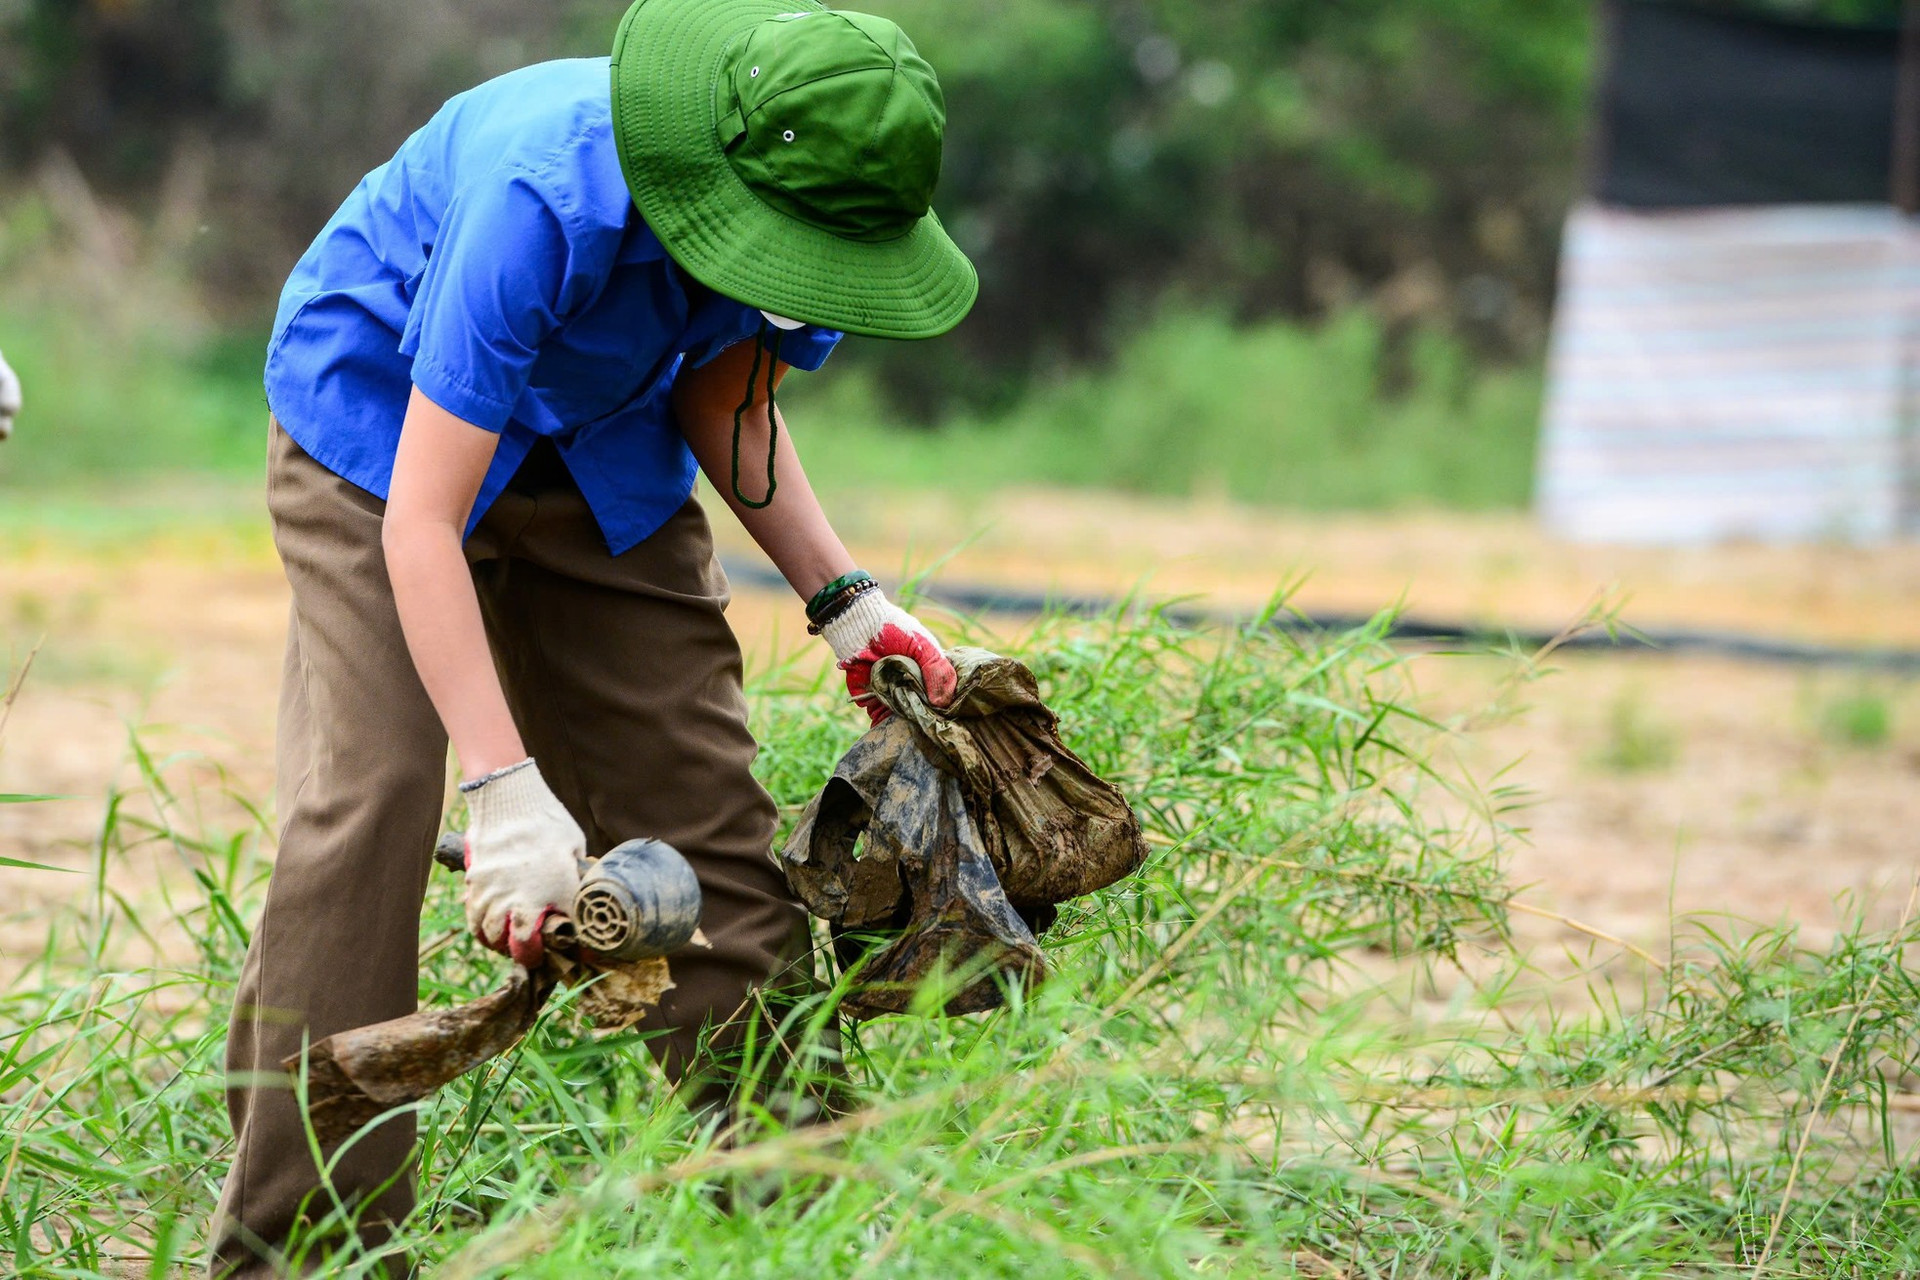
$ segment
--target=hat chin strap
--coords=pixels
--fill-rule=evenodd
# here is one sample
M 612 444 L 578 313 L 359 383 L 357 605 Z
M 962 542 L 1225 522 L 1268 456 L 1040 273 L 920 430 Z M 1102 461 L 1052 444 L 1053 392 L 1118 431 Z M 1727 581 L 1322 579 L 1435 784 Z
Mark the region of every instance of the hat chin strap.
M 780 366 L 780 347 L 785 328 L 776 325 L 772 334 L 771 354 L 767 362 L 767 414 L 769 433 L 765 497 L 757 501 L 746 497 L 740 484 L 743 417 L 754 405 L 764 348 L 769 328 L 776 318 L 762 311 L 763 321 L 753 343 L 753 354 L 745 396 L 734 413 L 732 441 L 731 483 L 734 499 L 743 507 L 753 510 L 763 509 L 772 503 L 777 486 L 776 465 L 779 424 L 775 400 L 775 387 Z
M 790 331 L 803 327 L 805 322 L 778 315 L 768 311 L 763 310 L 759 312 L 769 324 L 781 330 Z

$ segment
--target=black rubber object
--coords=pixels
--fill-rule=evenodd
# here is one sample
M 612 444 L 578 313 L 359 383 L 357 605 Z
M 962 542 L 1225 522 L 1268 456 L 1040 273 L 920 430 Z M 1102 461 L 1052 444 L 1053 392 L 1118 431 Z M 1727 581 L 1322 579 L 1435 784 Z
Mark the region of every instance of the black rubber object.
M 443 868 L 456 872 L 465 872 L 465 837 L 463 832 L 449 831 L 442 834 L 436 842 L 433 853 L 434 861 Z
M 627 962 L 669 955 L 687 945 L 698 928 L 702 910 L 701 888 L 690 864 L 674 847 L 655 839 L 637 839 L 619 845 L 590 866 L 575 897 L 573 915 L 580 946 L 609 959 Z
M 1732 632 L 1680 629 L 1631 629 L 1612 633 L 1596 630 L 1565 636 L 1554 632 L 1397 616 L 1386 620 L 1380 631 L 1382 640 L 1484 651 L 1537 650 L 1552 642 L 1559 649 L 1620 654 L 1700 654 L 1792 666 L 1837 667 L 1920 675 L 1920 649 L 1860 647 L 1799 642 Z M 960 611 L 1025 616 L 1056 612 L 1081 617 L 1103 617 L 1146 607 L 1117 597 L 1034 591 L 984 584 L 921 583 L 917 597 Z M 1289 610 L 1266 619 L 1267 627 L 1293 633 L 1337 633 L 1375 626 L 1381 620 L 1358 614 L 1310 614 Z M 1155 608 L 1155 616 L 1185 627 L 1246 626 L 1246 617 L 1183 606 Z M 772 590 L 788 589 L 782 576 L 753 562 L 722 556 L 724 572 L 736 584 Z

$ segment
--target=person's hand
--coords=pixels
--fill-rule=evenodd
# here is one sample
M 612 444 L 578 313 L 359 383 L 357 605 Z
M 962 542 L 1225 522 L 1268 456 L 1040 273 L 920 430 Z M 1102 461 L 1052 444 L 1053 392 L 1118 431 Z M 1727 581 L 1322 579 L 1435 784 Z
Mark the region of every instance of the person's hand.
M 844 609 L 820 625 L 820 633 L 832 648 L 852 698 L 865 708 L 873 724 L 881 723 L 891 713 L 871 688 L 873 664 L 882 658 L 895 655 L 907 657 L 919 666 L 929 701 L 936 706 L 946 706 L 953 698 L 957 684 L 956 671 L 934 635 L 912 615 L 889 601 L 876 586 L 857 595 Z
M 532 758 L 462 787 L 471 814 L 466 836 L 465 908 L 468 925 L 480 943 L 503 953 L 530 970 L 539 967 L 544 957 L 543 925 L 549 916 L 570 914 L 585 857 L 584 832 L 549 789 Z
M 0 440 L 5 440 L 10 436 L 16 419 L 22 409 L 22 394 L 20 382 L 3 357 L 0 357 Z

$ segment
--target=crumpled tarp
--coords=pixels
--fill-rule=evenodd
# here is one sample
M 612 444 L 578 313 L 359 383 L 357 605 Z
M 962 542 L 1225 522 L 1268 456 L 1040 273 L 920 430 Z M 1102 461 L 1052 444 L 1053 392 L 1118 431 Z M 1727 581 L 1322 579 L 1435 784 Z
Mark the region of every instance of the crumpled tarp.
M 950 650 L 958 676 L 957 694 L 945 709 L 927 703 L 913 662 L 886 658 L 875 666 L 874 688 L 897 714 L 866 733 L 842 759 L 821 793 L 810 803 L 780 856 L 790 887 L 811 912 L 829 922 L 839 943 L 850 933 L 897 935 L 875 952 L 860 957 L 859 984 L 844 1007 L 856 1018 L 906 1011 L 921 980 L 940 966 L 977 975 L 947 1002 L 948 1013 L 980 1012 L 1002 1003 L 1001 974 L 1032 985 L 1046 977 L 1036 935 L 1052 924 L 1057 904 L 1109 885 L 1139 868 L 1147 852 L 1136 817 L 1120 791 L 1092 772 L 1059 738 L 1057 717 L 1042 703 L 1032 672 L 1018 662 L 980 649 Z M 844 963 L 859 955 L 859 948 L 837 947 Z
M 507 985 L 478 1000 L 449 1009 L 425 1009 L 395 1019 L 334 1034 L 285 1059 L 282 1066 L 297 1080 L 305 1071 L 307 1113 L 319 1141 L 331 1148 L 381 1114 L 425 1097 L 516 1044 L 534 1024 L 555 987 L 599 979 L 583 992 L 577 1008 L 602 1033 L 633 1026 L 673 985 L 667 960 L 659 957 L 624 963 L 577 962 L 559 953 L 550 943 L 547 959 L 536 972 L 515 966 Z

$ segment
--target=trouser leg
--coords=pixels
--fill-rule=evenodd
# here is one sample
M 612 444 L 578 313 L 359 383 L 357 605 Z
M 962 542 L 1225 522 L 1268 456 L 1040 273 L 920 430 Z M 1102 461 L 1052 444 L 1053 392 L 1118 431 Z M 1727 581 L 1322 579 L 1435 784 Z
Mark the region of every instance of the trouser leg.
M 518 509 L 513 543 L 495 547 L 477 539 L 475 575 L 514 715 L 545 776 L 582 823 L 595 855 L 628 838 L 662 838 L 689 858 L 705 897 L 702 928 L 711 948 L 690 947 L 670 958 L 674 987 L 641 1028 L 655 1033 L 650 1046 L 675 1081 L 692 1076 L 696 1103 L 714 1105 L 731 1093 L 745 1041 L 768 1046 L 795 993 L 811 988 L 810 941 L 805 916 L 770 854 L 776 807 L 750 772 L 757 747 L 747 726 L 740 648 L 723 615 L 729 597 L 704 514 L 691 501 L 651 538 L 619 557 L 609 556 L 582 498 L 570 486 L 504 498 L 502 514 Z M 832 1079 L 838 1072 L 838 1043 L 828 1036 L 801 1066 Z M 781 1068 L 793 1064 L 777 1044 L 770 1060 Z
M 356 1140 L 323 1181 L 280 1062 L 312 1039 L 412 1012 L 416 1008 L 418 921 L 443 800 L 446 739 L 406 652 L 380 550 L 381 503 L 312 462 L 276 425 L 270 455 L 269 503 L 293 598 L 278 731 L 280 842 L 264 912 L 256 925 L 237 990 L 227 1054 L 236 1149 L 214 1226 L 214 1274 L 271 1275 L 282 1269 L 277 1254 L 300 1221 L 319 1222 L 344 1203 L 357 1216 L 361 1238 L 376 1248 L 413 1206 L 412 1118 L 391 1119 Z
M 273 1254 L 301 1218 L 323 1218 L 339 1198 L 361 1209 L 362 1237 L 375 1246 L 413 1204 L 412 1121 L 393 1120 L 360 1139 L 323 1189 L 292 1094 L 280 1081 L 280 1061 L 324 1035 L 411 1012 L 416 1004 L 418 922 L 443 795 L 446 738 L 413 668 L 393 605 L 380 539 L 383 504 L 312 462 L 276 426 L 270 464 L 269 504 L 294 597 L 280 729 L 282 840 L 268 899 L 240 981 L 228 1055 L 237 1149 L 214 1228 L 215 1272 L 271 1275 Z M 578 492 L 570 487 L 501 497 L 467 545 L 503 678 L 526 744 L 599 853 L 636 834 L 662 837 L 690 857 L 704 889 L 707 948 L 690 948 L 671 959 L 676 987 L 643 1026 L 671 1077 L 694 1082 L 700 1103 L 714 1104 L 732 1095 L 736 1053 L 752 1031 L 765 1041 L 778 1017 L 777 996 L 808 986 L 806 921 L 769 854 L 775 807 L 749 773 L 756 748 L 746 726 L 739 648 L 723 618 L 727 594 L 700 508 L 691 502 L 654 537 L 621 557 L 610 556 Z M 830 1040 L 810 1067 L 834 1076 L 838 1047 Z

